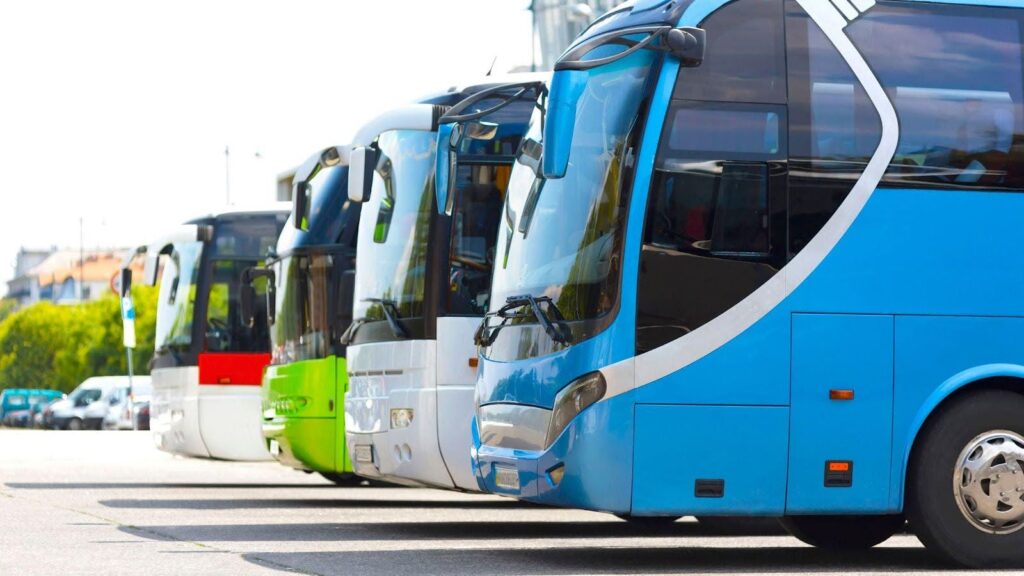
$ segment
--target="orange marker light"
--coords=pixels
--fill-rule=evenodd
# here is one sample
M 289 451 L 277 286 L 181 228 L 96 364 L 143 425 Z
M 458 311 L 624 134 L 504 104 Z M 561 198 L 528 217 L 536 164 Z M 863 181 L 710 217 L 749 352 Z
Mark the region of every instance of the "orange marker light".
M 828 468 L 829 472 L 850 472 L 850 462 L 828 462 Z
M 478 358 L 469 358 L 468 363 L 469 367 L 474 368 L 474 369 L 478 367 L 479 362 Z
M 850 389 L 832 389 L 829 393 L 830 400 L 837 401 L 852 401 L 855 396 L 854 390 Z

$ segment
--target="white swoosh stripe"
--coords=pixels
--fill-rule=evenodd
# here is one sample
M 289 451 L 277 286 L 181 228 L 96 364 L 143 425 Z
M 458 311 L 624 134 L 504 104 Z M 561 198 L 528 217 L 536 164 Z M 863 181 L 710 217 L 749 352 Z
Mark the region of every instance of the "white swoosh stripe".
M 827 0 L 796 0 L 822 30 L 850 67 L 878 112 L 882 127 L 880 142 L 865 170 L 845 200 L 822 229 L 797 256 L 764 285 L 732 308 L 689 334 L 648 352 L 602 369 L 609 381 L 608 399 L 629 389 L 629 385 L 613 385 L 610 379 L 632 365 L 634 369 L 636 387 L 651 383 L 680 370 L 704 357 L 733 339 L 759 321 L 799 287 L 833 249 L 858 216 L 880 182 L 895 152 L 899 138 L 899 124 L 895 109 L 875 75 L 845 33 L 846 19 Z M 859 0 L 857 6 L 868 5 L 869 1 Z

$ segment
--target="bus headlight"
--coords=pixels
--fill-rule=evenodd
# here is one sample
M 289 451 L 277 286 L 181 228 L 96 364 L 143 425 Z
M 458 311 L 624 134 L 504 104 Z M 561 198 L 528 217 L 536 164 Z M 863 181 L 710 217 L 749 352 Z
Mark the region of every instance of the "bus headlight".
M 556 395 L 545 442 L 545 446 L 549 447 L 575 417 L 585 409 L 604 397 L 607 387 L 603 375 L 599 372 L 593 372 L 579 378 L 571 383 Z
M 399 408 L 390 410 L 391 429 L 399 429 L 408 427 L 411 425 L 414 415 L 414 410 L 410 408 Z

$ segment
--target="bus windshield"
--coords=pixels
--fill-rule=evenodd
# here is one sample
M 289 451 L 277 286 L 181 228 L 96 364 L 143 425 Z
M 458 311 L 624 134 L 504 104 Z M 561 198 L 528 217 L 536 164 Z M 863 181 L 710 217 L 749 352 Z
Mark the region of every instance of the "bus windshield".
M 298 361 L 325 358 L 331 353 L 332 327 L 332 281 L 335 262 L 344 255 L 330 253 L 325 250 L 299 250 L 271 264 L 277 285 L 276 294 L 276 312 L 270 330 L 272 350 L 272 363 L 279 365 Z
M 353 343 L 390 340 L 414 336 L 422 322 L 430 225 L 433 212 L 434 186 L 433 176 L 436 132 L 400 130 L 382 133 L 376 142 L 381 154 L 374 175 L 370 200 L 363 208 L 359 227 L 358 256 L 361 271 L 357 274 L 353 315 L 360 327 L 355 333 Z
M 192 326 L 203 244 L 199 241 L 175 244 L 172 252 L 165 261 L 160 283 L 160 289 L 155 336 L 155 346 L 157 350 L 172 349 L 188 349 L 192 342 Z
M 497 254 L 490 309 L 498 311 L 511 296 L 549 297 L 572 327 L 574 342 L 594 335 L 595 323 L 584 326 L 574 321 L 593 320 L 609 316 L 617 300 L 622 245 L 629 194 L 628 178 L 635 160 L 629 137 L 636 124 L 649 74 L 659 55 L 651 51 L 639 51 L 617 62 L 587 71 L 587 85 L 578 103 L 568 168 L 564 178 L 545 180 L 539 178 L 521 155 L 513 170 L 497 244 Z M 541 136 L 541 113 L 535 113 L 527 138 L 537 141 Z

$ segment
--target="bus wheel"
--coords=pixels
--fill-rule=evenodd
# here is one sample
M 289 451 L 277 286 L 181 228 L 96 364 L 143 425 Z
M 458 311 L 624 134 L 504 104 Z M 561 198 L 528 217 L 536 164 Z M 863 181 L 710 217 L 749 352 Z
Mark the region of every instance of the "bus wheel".
M 834 550 L 861 550 L 870 548 L 887 540 L 902 529 L 906 522 L 902 515 L 834 515 L 832 516 L 787 516 L 780 520 L 783 527 L 793 536 L 805 543 L 820 548 Z
M 338 486 L 347 487 L 352 487 L 361 486 L 363 479 L 353 474 L 332 473 L 324 472 L 318 472 L 321 476 Z
M 906 493 L 906 509 L 912 528 L 928 549 L 949 561 L 973 568 L 1024 566 L 1024 396 L 1002 390 L 986 390 L 961 397 L 935 415 L 922 431 L 909 464 Z
M 73 418 L 68 421 L 66 426 L 67 430 L 78 431 L 83 429 L 83 424 L 81 419 L 77 418 Z
M 620 519 L 630 523 L 632 525 L 644 527 L 649 527 L 664 526 L 671 525 L 683 516 L 634 516 L 626 514 L 616 514 L 615 516 Z

